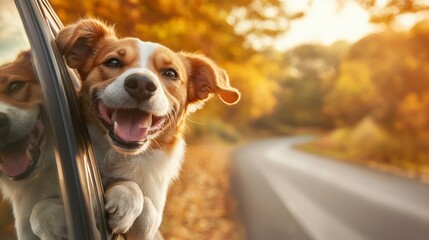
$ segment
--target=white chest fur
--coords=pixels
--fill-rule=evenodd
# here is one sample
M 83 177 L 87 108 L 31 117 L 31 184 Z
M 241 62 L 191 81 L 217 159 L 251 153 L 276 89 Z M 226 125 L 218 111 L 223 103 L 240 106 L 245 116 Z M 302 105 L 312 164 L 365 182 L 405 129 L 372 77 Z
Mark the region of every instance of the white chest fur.
M 153 150 L 149 149 L 142 153 L 137 155 L 127 155 L 121 154 L 110 148 L 105 136 L 101 136 L 98 130 L 94 126 L 90 126 L 90 132 L 98 164 L 103 180 L 104 185 L 112 183 L 118 180 L 129 180 L 135 182 L 140 188 L 144 196 L 151 198 L 156 208 L 162 212 L 165 203 L 168 187 L 172 180 L 178 177 L 183 160 L 186 144 L 182 138 L 175 145 L 173 150 L 168 153 L 161 150 Z

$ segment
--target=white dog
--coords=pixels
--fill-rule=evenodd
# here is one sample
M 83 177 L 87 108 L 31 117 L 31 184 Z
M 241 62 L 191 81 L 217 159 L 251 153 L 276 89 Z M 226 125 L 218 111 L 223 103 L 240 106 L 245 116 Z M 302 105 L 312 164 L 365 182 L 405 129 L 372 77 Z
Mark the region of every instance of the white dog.
M 57 40 L 60 51 L 64 54 L 69 66 L 78 70 L 83 82 L 80 97 L 90 129 L 91 136 L 105 187 L 106 209 L 108 213 L 110 227 L 114 233 L 124 233 L 128 239 L 152 239 L 160 226 L 169 185 L 179 174 L 185 147 L 183 132 L 187 115 L 200 107 L 213 94 L 217 95 L 227 104 L 234 104 L 239 100 L 240 94 L 237 89 L 231 87 L 226 72 L 218 67 L 209 59 L 200 55 L 185 53 L 176 53 L 158 43 L 144 42 L 135 38 L 117 38 L 115 31 L 98 20 L 84 19 L 66 27 L 60 31 Z

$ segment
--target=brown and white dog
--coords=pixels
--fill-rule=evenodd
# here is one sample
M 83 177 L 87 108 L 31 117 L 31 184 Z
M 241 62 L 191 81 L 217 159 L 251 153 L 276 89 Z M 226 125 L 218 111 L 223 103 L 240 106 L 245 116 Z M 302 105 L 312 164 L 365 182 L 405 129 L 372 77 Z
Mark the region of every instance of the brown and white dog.
M 127 239 L 152 239 L 160 226 L 168 188 L 171 181 L 178 176 L 185 148 L 183 134 L 187 115 L 199 108 L 213 94 L 217 95 L 227 104 L 234 104 L 239 100 L 240 94 L 238 90 L 230 86 L 227 73 L 204 56 L 186 53 L 176 53 L 158 43 L 144 42 L 135 38 L 118 38 L 112 28 L 95 19 L 84 19 L 61 30 L 57 37 L 57 43 L 69 66 L 78 70 L 83 82 L 80 97 L 89 127 L 103 181 L 106 188 L 105 197 L 110 227 L 114 233 L 126 233 Z
M 34 72 L 29 51 L 22 51 L 13 62 L 0 66 L 0 185 L 3 197 L 12 203 L 18 240 L 55 239 L 62 239 L 66 237 L 64 216 L 58 192 L 57 174 L 54 159 L 54 155 L 49 135 L 46 131 L 42 108 L 42 97 L 41 90 Z

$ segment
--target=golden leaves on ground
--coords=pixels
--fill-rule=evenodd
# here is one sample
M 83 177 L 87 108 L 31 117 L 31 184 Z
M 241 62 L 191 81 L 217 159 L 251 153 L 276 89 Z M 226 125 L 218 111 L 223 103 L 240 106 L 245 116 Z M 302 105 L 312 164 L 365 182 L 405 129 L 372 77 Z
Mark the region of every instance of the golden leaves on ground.
M 188 148 L 183 169 L 179 180 L 174 183 L 170 191 L 164 213 L 164 218 L 161 230 L 165 239 L 202 239 L 213 240 L 217 239 L 222 240 L 226 239 L 231 240 L 244 238 L 244 232 L 243 228 L 236 218 L 237 211 L 235 199 L 230 194 L 230 156 L 233 146 L 214 140 L 204 140 L 197 143 L 191 144 Z

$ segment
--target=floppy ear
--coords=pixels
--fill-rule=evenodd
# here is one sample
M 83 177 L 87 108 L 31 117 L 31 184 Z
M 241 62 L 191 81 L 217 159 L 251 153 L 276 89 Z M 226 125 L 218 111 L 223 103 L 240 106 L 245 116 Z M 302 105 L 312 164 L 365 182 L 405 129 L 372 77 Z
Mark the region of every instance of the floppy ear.
M 188 88 L 188 103 L 200 103 L 205 101 L 213 94 L 217 94 L 225 104 L 231 105 L 237 103 L 240 98 L 240 93 L 237 89 L 230 86 L 229 78 L 225 70 L 220 68 L 212 61 L 206 57 L 197 54 L 181 53 L 187 64 L 189 85 Z
M 97 44 L 106 38 L 116 38 L 116 35 L 112 27 L 107 26 L 105 23 L 95 19 L 81 19 L 75 23 L 67 26 L 59 32 L 56 38 L 56 42 L 61 53 L 61 54 L 65 55 L 67 63 L 70 67 L 79 69 L 83 67 L 84 64 L 93 53 Z

